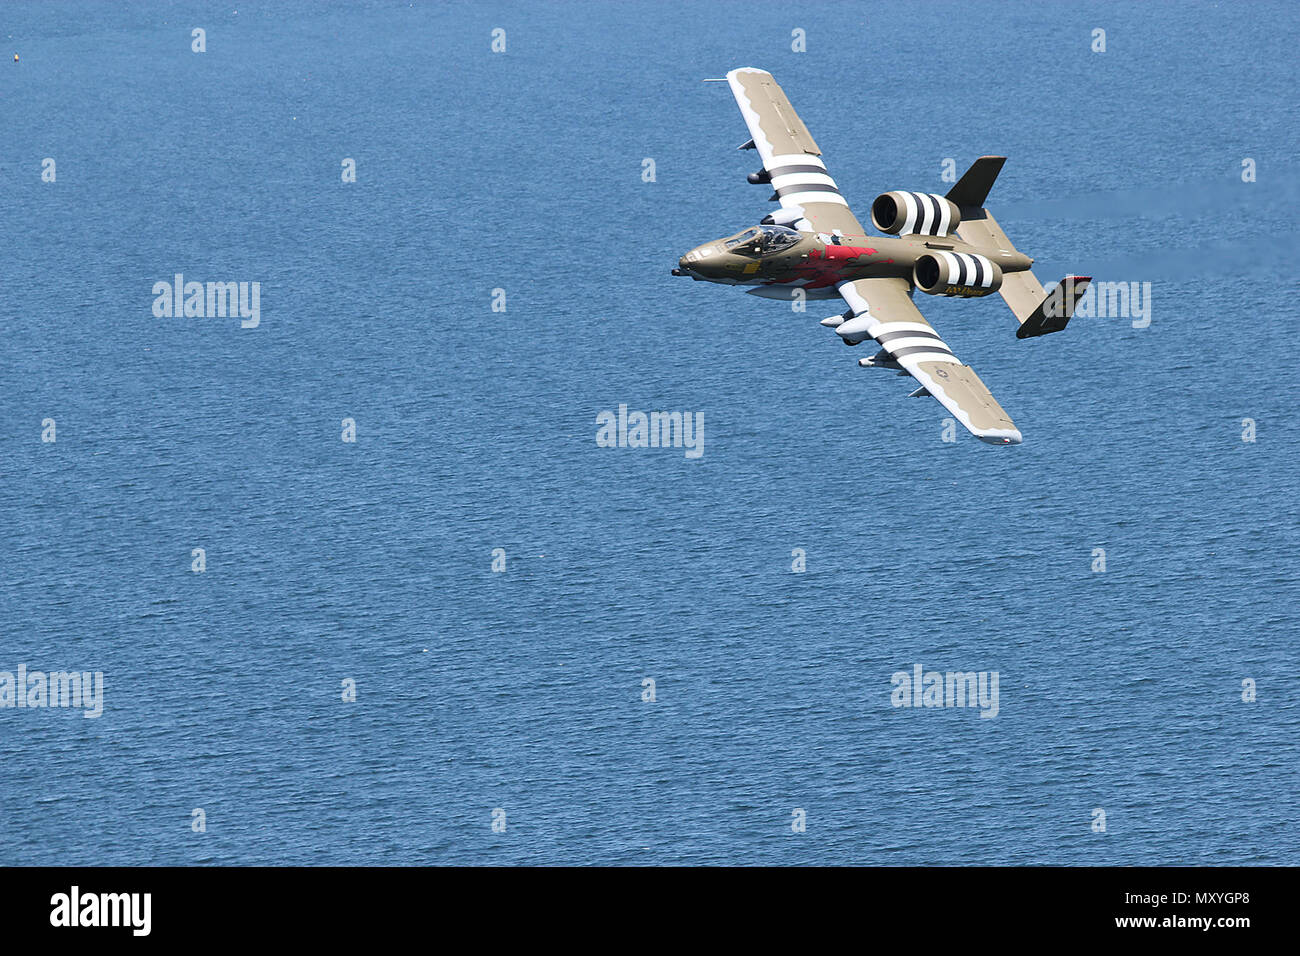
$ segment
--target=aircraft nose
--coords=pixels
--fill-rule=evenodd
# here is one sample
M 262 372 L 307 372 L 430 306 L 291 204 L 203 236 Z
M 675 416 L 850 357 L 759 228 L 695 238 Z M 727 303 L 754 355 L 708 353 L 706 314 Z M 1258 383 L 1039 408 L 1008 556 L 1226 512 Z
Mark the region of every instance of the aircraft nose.
M 678 276 L 689 275 L 689 266 L 687 256 L 685 255 L 679 258 L 678 267 L 672 270 L 672 274 Z
M 686 253 L 679 261 L 679 268 L 683 270 L 682 274 L 688 274 L 695 278 L 711 278 L 722 272 L 719 253 L 715 244 L 710 243 L 695 248 Z

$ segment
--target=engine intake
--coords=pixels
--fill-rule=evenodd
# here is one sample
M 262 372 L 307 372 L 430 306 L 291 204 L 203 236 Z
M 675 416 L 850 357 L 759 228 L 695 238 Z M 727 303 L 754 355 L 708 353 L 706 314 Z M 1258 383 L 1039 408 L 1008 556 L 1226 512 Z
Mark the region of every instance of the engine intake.
M 997 291 L 1002 283 L 1002 271 L 998 265 L 985 257 L 976 254 L 949 252 L 937 252 L 923 254 L 915 263 L 913 277 L 915 286 L 928 294 L 961 297 L 982 297 Z
M 876 228 L 885 233 L 906 235 L 917 234 L 940 236 L 948 235 L 954 232 L 961 219 L 959 208 L 944 197 L 936 194 L 925 194 L 913 192 L 891 191 L 876 197 L 871 208 L 871 219 Z

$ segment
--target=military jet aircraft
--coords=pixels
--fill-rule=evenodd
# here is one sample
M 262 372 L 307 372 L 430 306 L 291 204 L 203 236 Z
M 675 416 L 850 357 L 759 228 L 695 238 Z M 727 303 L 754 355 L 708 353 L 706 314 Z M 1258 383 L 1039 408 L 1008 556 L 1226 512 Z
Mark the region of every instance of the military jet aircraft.
M 848 310 L 820 321 L 853 347 L 871 338 L 881 347 L 875 355 L 858 360 L 861 367 L 890 369 L 919 383 L 912 396 L 933 396 L 974 435 L 991 444 L 1020 444 L 1022 435 L 971 367 L 961 363 L 913 304 L 914 291 L 949 297 L 982 297 L 998 291 L 1019 322 L 1018 338 L 1029 338 L 1063 330 L 1091 278 L 1068 275 L 1049 296 L 1031 271 L 1032 259 L 1017 250 L 983 204 L 1006 158 L 988 155 L 978 159 L 945 195 L 903 191 L 883 192 L 871 205 L 871 221 L 886 237 L 868 237 L 828 173 L 819 148 L 770 72 L 742 67 L 726 75 L 752 138 L 739 149 L 756 149 L 764 167 L 747 178 L 752 184 L 770 184 L 781 207 L 755 226 L 730 237 L 705 243 L 682 256 L 673 274 L 716 283 L 749 286 L 751 294 L 788 300 L 800 295 L 810 299 L 843 298 Z

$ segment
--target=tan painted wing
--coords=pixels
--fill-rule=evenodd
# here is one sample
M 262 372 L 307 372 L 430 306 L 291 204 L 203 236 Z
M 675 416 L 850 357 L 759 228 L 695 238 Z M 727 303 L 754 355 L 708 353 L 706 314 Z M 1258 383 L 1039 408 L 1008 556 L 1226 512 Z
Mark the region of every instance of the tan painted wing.
M 910 283 L 905 277 L 871 278 L 842 283 L 837 287 L 855 315 L 841 329 L 852 323 L 860 324 L 868 334 L 879 342 L 884 352 L 948 410 L 963 426 L 983 441 L 994 444 L 1016 444 L 1022 441 L 1021 433 L 972 369 L 961 363 L 916 308 L 909 295 Z
M 797 210 L 805 221 L 795 224 L 806 231 L 863 235 L 864 231 L 826 170 L 819 148 L 782 89 L 768 72 L 752 68 L 741 68 L 727 73 L 727 78 L 765 169 L 771 176 L 773 188 L 783 208 Z

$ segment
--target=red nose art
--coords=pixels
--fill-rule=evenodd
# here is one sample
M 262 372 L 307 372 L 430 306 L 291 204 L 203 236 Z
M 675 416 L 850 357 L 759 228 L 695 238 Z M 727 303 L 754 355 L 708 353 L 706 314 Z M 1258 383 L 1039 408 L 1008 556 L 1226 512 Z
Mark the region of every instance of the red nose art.
M 876 250 L 872 248 L 840 245 L 827 245 L 824 250 L 825 258 L 832 260 L 846 260 L 876 254 Z M 810 257 L 817 256 L 819 252 L 815 251 L 810 253 Z
M 811 280 L 807 282 L 807 288 L 821 288 L 833 285 L 842 280 L 842 268 L 851 260 L 877 254 L 874 248 L 838 245 L 828 245 L 824 249 L 811 251 L 806 262 L 797 267 L 800 277 Z

